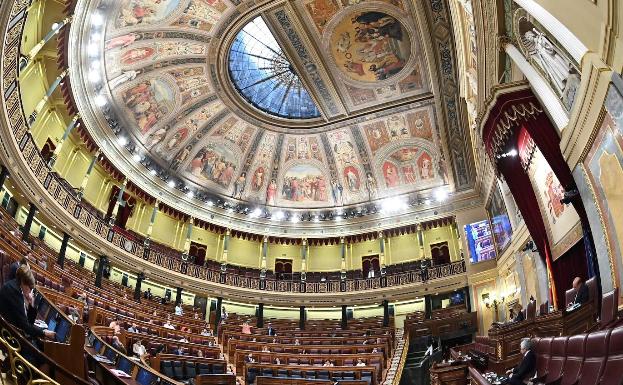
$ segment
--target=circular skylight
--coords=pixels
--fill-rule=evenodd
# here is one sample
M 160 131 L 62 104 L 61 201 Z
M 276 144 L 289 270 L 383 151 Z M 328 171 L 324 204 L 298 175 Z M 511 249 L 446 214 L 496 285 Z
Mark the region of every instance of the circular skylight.
M 237 35 L 230 49 L 229 56 L 229 70 L 232 81 L 240 94 L 253 106 L 269 114 L 284 118 L 297 119 L 308 119 L 320 117 L 320 111 L 278 43 L 260 15 L 246 25 L 242 29 Z

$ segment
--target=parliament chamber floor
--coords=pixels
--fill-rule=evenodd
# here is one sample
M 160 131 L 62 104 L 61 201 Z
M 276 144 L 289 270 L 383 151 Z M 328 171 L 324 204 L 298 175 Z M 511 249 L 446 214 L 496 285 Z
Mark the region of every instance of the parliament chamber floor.
M 623 14 L 617 1 L 577 0 L 149 0 L 0 0 L 0 75 L 0 385 L 157 385 L 623 385 L 623 198 L 618 183 L 623 177 Z

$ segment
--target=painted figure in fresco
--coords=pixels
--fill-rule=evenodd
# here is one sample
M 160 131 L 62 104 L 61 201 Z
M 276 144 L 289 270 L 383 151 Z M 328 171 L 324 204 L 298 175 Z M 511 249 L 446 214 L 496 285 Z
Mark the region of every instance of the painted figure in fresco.
M 148 47 L 137 48 L 131 49 L 123 53 L 120 58 L 121 63 L 125 65 L 131 65 L 146 59 L 152 56 L 155 52 L 154 48 Z
M 160 108 L 159 103 L 156 99 L 155 91 L 150 81 L 143 81 L 123 92 L 122 97 L 127 107 L 132 113 L 142 134 L 146 134 L 156 123 L 164 115 Z M 163 95 L 159 96 L 163 98 L 167 97 Z
M 366 188 L 368 192 L 369 199 L 372 199 L 376 194 L 376 182 L 374 178 L 371 173 L 367 173 L 366 178 Z
M 132 70 L 128 70 L 130 71 L 125 71 L 121 73 L 121 74 L 109 81 L 109 86 L 111 90 L 113 90 L 124 83 L 128 82 L 135 79 L 140 73 L 140 71 Z
M 356 169 L 353 166 L 349 166 L 344 169 L 344 175 L 347 182 L 349 191 L 352 192 L 358 192 L 359 190 L 360 184 L 359 175 Z
M 135 33 L 128 34 L 116 37 L 109 40 L 105 43 L 105 49 L 110 50 L 116 48 L 126 48 L 137 40 L 142 36 Z
M 343 194 L 342 196 L 343 189 L 342 185 L 338 183 L 337 179 L 333 179 L 331 183 L 331 187 L 332 195 L 336 206 L 337 205 L 343 205 Z
M 145 143 L 146 148 L 150 149 L 161 142 L 166 134 L 167 130 L 164 128 L 162 128 L 149 135 L 146 144 Z
M 422 155 L 418 161 L 420 168 L 420 175 L 423 180 L 434 178 L 434 172 L 431 159 L 429 155 L 426 153 Z
M 389 162 L 385 162 L 383 166 L 383 171 L 385 182 L 387 187 L 394 187 L 398 186 L 399 182 L 399 178 L 398 171 L 395 165 Z
M 232 195 L 233 199 L 234 198 L 242 199 L 242 194 L 245 188 L 246 184 L 246 173 L 242 172 L 240 176 L 238 177 L 234 183 L 234 191 Z
M 166 7 L 168 0 L 130 0 L 125 2 L 126 4 L 123 6 L 119 15 L 118 26 L 123 27 L 132 26 L 140 24 L 145 24 L 157 21 L 159 12 Z
M 275 205 L 276 203 L 277 184 L 275 179 L 271 179 L 266 191 L 266 204 L 269 205 Z
M 264 182 L 265 172 L 263 167 L 258 167 L 255 171 L 253 175 L 252 182 L 252 190 L 255 191 L 259 191 L 262 187 Z
M 178 154 L 172 163 L 172 167 L 175 168 L 179 167 L 188 157 L 192 148 L 192 145 L 188 145 Z
M 313 0 L 306 5 L 306 6 L 312 18 L 318 29 L 322 30 L 322 29 L 327 23 L 336 13 L 338 10 L 337 4 L 332 0 Z

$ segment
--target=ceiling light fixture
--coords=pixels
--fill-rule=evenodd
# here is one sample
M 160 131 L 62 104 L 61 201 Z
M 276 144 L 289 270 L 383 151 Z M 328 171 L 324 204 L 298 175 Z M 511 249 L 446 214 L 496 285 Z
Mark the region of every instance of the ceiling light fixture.
M 157 171 L 155 169 L 151 169 L 150 172 L 151 174 L 155 176 L 156 174 L 157 176 Z
M 261 216 L 262 212 L 263 211 L 259 208 L 256 208 L 248 215 L 252 218 L 259 218 Z
M 174 181 L 173 180 L 169 180 L 167 183 L 168 186 L 172 188 L 175 188 L 176 185 Z
M 434 191 L 434 196 L 436 201 L 441 202 L 445 201 L 448 197 L 449 195 L 448 191 L 444 188 L 440 188 Z
M 90 71 L 88 75 L 88 79 L 93 83 L 98 83 L 101 81 L 101 77 L 98 71 Z
M 124 146 L 128 144 L 128 139 L 125 137 L 123 136 L 118 138 L 118 143 L 122 146 Z
M 272 219 L 280 221 L 284 219 L 285 215 L 283 211 L 278 211 L 272 215 Z
M 137 153 L 133 155 L 133 157 L 134 161 L 139 162 L 142 160 L 142 156 L 139 154 Z
M 103 25 L 104 21 L 104 19 L 101 13 L 94 13 L 91 18 L 91 24 L 96 27 L 99 26 Z
M 290 219 L 291 222 L 294 223 L 298 223 L 300 219 L 298 215 L 293 215 Z
M 191 189 L 190 191 L 188 191 L 186 195 L 188 196 L 186 197 L 192 198 L 190 199 L 194 198 L 194 193 Z
M 107 104 L 107 100 L 105 96 L 100 94 L 101 95 L 97 95 L 94 99 L 96 106 L 101 107 L 105 106 Z

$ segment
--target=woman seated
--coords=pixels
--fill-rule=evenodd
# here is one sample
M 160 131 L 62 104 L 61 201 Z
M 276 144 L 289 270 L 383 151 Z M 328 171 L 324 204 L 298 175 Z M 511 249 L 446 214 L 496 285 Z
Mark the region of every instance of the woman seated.
M 248 321 L 245 321 L 242 326 L 242 333 L 245 334 L 250 334 L 252 333 L 251 326 L 250 326 Z

